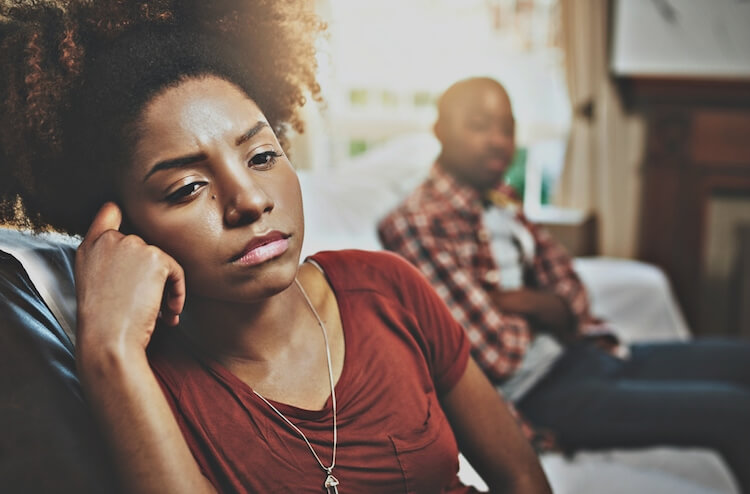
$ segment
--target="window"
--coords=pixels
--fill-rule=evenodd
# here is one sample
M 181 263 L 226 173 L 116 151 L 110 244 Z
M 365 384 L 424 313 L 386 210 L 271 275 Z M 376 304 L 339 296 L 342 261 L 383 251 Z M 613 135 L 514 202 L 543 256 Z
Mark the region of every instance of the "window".
M 560 168 L 570 117 L 570 112 L 564 80 L 562 53 L 559 37 L 558 0 L 396 0 L 319 0 L 319 12 L 329 25 L 329 37 L 322 42 L 319 56 L 321 85 L 326 103 L 321 109 L 311 107 L 310 144 L 302 147 L 310 154 L 302 159 L 312 168 L 344 166 L 354 156 L 407 134 L 429 133 L 436 115 L 434 103 L 443 90 L 457 80 L 472 76 L 491 76 L 503 83 L 511 96 L 517 121 L 518 148 L 530 148 L 529 160 L 537 143 L 544 143 L 546 151 L 540 154 L 557 163 L 546 164 L 545 168 Z

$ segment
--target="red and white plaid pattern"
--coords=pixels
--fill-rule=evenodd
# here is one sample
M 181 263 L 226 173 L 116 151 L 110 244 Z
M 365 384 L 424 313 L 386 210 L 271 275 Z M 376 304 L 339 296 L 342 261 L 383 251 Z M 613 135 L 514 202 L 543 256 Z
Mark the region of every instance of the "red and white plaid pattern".
M 526 319 L 518 315 L 504 314 L 494 306 L 487 292 L 500 281 L 499 270 L 491 254 L 490 235 L 482 223 L 482 199 L 475 190 L 460 184 L 435 163 L 427 180 L 420 186 L 396 209 L 379 223 L 379 234 L 384 247 L 400 254 L 420 269 L 447 304 L 456 320 L 465 328 L 472 346 L 472 355 L 493 383 L 500 384 L 515 371 L 523 357 L 532 338 L 532 329 Z M 518 219 L 529 229 L 536 243 L 535 257 L 525 281 L 530 288 L 551 290 L 564 299 L 577 319 L 579 333 L 583 335 L 610 334 L 608 327 L 590 315 L 587 295 L 579 278 L 573 269 L 570 257 L 562 246 L 544 230 L 532 224 L 519 212 Z

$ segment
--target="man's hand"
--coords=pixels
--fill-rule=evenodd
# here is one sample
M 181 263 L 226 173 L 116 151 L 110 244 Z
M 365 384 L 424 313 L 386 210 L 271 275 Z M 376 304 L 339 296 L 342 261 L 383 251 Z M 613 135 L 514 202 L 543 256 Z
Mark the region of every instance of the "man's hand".
M 586 340 L 603 351 L 615 357 L 625 360 L 630 357 L 630 349 L 628 345 L 621 343 L 615 335 L 611 334 L 602 334 L 600 335 L 590 335 L 585 337 Z
M 550 333 L 556 337 L 562 342 L 568 342 L 575 338 L 574 317 L 564 300 L 554 293 L 538 290 L 523 288 L 518 290 L 506 291 L 497 290 L 489 293 L 494 304 L 500 311 L 517 314 L 523 316 L 531 323 L 532 329 L 538 332 L 545 332 Z

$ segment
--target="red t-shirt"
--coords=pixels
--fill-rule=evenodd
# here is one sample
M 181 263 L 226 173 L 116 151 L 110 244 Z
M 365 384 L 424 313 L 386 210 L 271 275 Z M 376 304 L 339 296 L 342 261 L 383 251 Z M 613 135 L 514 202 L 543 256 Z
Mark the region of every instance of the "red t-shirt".
M 321 266 L 336 295 L 341 314 L 345 344 L 345 358 L 342 372 L 336 387 L 338 423 L 338 447 L 335 471 L 341 493 L 457 493 L 474 492 L 458 482 L 457 443 L 438 399 L 455 385 L 465 370 L 469 356 L 469 343 L 462 328 L 457 324 L 444 304 L 415 268 L 393 254 L 356 251 L 322 252 L 311 258 Z M 172 407 L 180 427 L 202 471 L 220 492 L 255 492 L 322 493 L 325 475 L 301 437 L 252 392 L 251 388 L 219 364 L 198 359 L 177 332 L 166 329 L 156 334 L 149 349 L 150 363 Z M 321 411 L 313 411 L 273 402 L 276 407 L 304 432 L 325 465 L 331 462 L 332 420 L 330 399 Z

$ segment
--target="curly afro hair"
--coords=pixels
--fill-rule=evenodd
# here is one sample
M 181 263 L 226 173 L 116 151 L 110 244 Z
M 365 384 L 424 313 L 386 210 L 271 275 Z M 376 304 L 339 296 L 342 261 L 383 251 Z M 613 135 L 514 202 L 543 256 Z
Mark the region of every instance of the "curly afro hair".
M 320 89 L 316 81 L 315 40 L 325 27 L 304 0 L 179 0 L 134 1 L 126 0 L 0 0 L 0 56 L 3 68 L 0 78 L 0 95 L 3 99 L 0 114 L 0 223 L 83 234 L 101 203 L 115 198 L 117 169 L 129 163 L 129 151 L 138 132 L 137 120 L 145 104 L 159 92 L 190 77 L 214 74 L 238 86 L 260 106 L 283 145 L 287 128 L 302 132 L 303 124 L 298 112 L 308 96 L 320 100 Z

